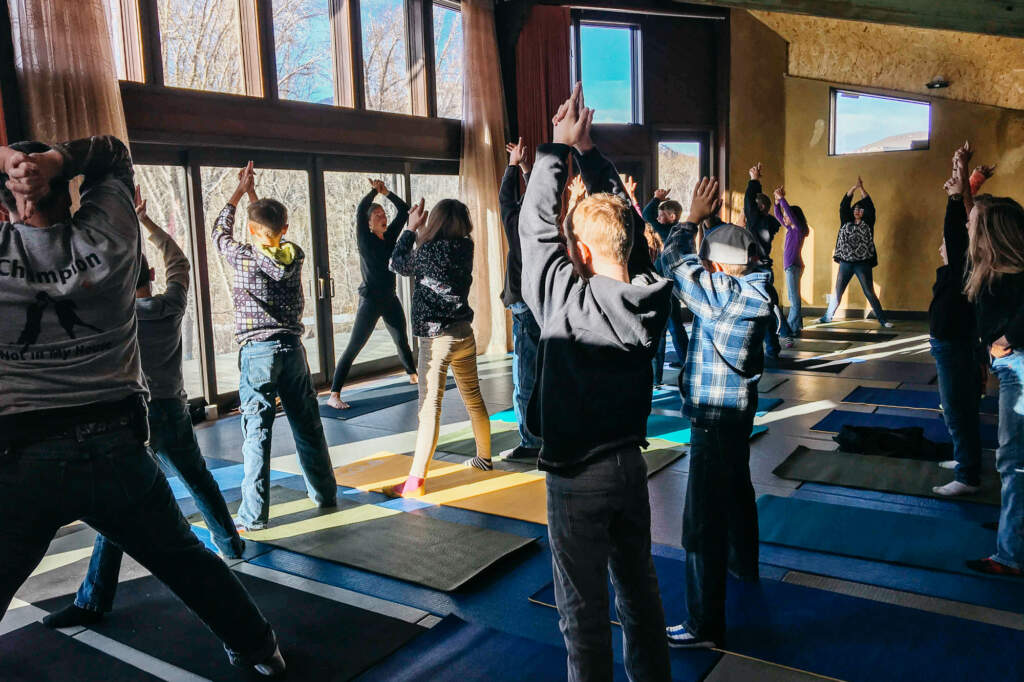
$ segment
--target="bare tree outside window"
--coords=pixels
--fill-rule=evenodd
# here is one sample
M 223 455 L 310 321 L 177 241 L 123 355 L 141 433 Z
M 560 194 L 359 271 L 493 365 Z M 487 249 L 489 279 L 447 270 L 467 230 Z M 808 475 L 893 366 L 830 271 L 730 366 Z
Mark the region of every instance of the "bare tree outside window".
M 158 0 L 158 5 L 165 84 L 174 87 L 240 94 L 244 91 L 241 69 L 240 31 L 237 2 L 229 0 Z
M 660 142 L 658 146 L 658 187 L 670 190 L 669 198 L 678 201 L 682 206 L 682 215 L 684 219 L 689 210 L 693 191 L 699 179 L 701 147 L 700 142 Z
M 462 119 L 463 77 L 463 36 L 461 12 L 435 3 L 433 10 L 437 111 L 438 117 L 458 119 Z
M 411 114 L 411 101 L 407 62 L 406 32 L 406 16 L 404 0 L 363 0 L 360 5 L 361 17 L 366 109 L 395 113 Z
M 279 95 L 281 99 L 295 100 L 325 104 L 334 104 L 332 47 L 328 0 L 276 0 L 273 4 L 273 18 Z

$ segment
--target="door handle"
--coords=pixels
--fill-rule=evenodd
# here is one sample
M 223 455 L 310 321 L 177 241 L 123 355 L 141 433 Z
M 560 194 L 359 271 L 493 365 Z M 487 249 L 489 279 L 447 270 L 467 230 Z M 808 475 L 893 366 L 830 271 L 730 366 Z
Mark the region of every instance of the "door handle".
M 336 294 L 335 289 L 335 281 L 333 277 L 329 277 L 328 280 L 329 280 L 330 290 L 330 296 L 333 300 Z

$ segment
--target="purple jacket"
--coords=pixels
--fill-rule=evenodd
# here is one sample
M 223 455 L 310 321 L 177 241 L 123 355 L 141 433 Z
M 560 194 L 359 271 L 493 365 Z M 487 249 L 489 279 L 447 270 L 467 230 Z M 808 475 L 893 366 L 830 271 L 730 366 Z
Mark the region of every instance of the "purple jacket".
M 809 233 L 809 227 L 795 216 L 786 200 L 782 198 L 776 203 L 774 210 L 775 218 L 786 228 L 786 233 L 784 245 L 783 264 L 784 269 L 793 266 L 804 267 L 801 255 L 803 241 Z M 784 217 L 784 213 L 788 220 L 788 224 Z

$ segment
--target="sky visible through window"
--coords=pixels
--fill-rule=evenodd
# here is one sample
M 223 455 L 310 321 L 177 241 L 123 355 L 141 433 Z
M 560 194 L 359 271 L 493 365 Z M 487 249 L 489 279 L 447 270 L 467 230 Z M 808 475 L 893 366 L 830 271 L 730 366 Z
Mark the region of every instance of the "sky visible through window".
M 835 140 L 834 154 L 862 153 L 911 149 L 911 140 L 928 140 L 930 128 L 930 107 L 928 103 L 878 97 L 840 91 L 836 93 Z
M 602 26 L 582 24 L 580 28 L 580 49 L 581 79 L 584 89 L 586 105 L 595 110 L 594 123 L 633 123 L 633 100 L 631 31 L 629 27 Z

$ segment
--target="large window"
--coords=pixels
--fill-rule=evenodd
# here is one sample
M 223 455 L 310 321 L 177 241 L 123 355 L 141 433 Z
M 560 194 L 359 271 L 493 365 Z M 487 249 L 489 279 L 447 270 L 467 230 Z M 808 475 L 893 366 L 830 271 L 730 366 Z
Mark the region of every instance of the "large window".
M 930 105 L 926 102 L 878 96 L 843 90 L 832 90 L 832 103 L 831 153 L 837 155 L 927 149 L 929 144 L 930 126 Z
M 676 200 L 682 205 L 683 211 L 681 219 L 685 219 L 690 207 L 693 191 L 701 174 L 702 144 L 697 141 L 661 141 L 658 145 L 658 180 L 657 187 L 671 191 L 668 198 Z
M 330 104 L 335 103 L 329 0 L 275 0 L 273 4 L 273 18 L 279 97 L 285 99 Z
M 135 176 L 143 197 L 147 203 L 147 212 L 150 218 L 174 240 L 191 260 L 192 246 L 185 169 L 179 166 L 135 165 Z M 182 323 L 183 374 L 186 393 L 190 397 L 203 396 L 199 327 L 195 298 L 197 280 L 194 266 L 191 271 L 187 306 Z M 156 272 L 153 293 L 162 293 L 166 287 L 165 269 L 162 254 L 146 239 L 144 243 L 147 259 Z
M 239 21 L 239 3 L 232 0 L 158 0 L 159 20 L 163 58 L 164 83 L 168 86 L 231 93 L 244 93 L 241 62 L 241 33 Z
M 421 198 L 425 199 L 425 209 L 430 210 L 440 199 L 459 199 L 459 175 L 412 174 L 410 178 L 412 200 L 418 202 Z
M 328 249 L 330 269 L 333 280 L 331 313 L 336 357 L 340 357 L 348 344 L 359 302 L 358 289 L 362 281 L 356 237 L 356 213 L 358 205 L 370 190 L 369 178 L 382 179 L 389 189 L 405 200 L 406 195 L 399 176 L 393 174 L 340 172 L 324 172 L 324 187 L 327 204 Z M 359 363 L 397 355 L 395 349 L 383 323 L 379 320 L 368 342 L 357 358 Z M 384 207 L 389 222 L 397 215 L 391 200 L 378 195 L 374 202 Z
M 641 113 L 639 49 L 640 33 L 637 26 L 581 22 L 576 25 L 576 57 L 574 61 L 575 73 L 583 85 L 587 106 L 596 109 L 594 123 L 641 123 Z
M 411 113 L 411 101 L 407 62 L 406 17 L 404 0 L 362 0 L 360 4 L 362 32 L 362 45 L 366 109 L 396 113 Z
M 461 14 L 458 10 L 439 4 L 435 4 L 433 10 L 437 111 L 439 117 L 462 119 L 463 77 L 463 36 Z
M 259 197 L 278 199 L 288 208 L 289 226 L 286 239 L 297 244 L 305 253 L 306 259 L 302 269 L 302 281 L 305 299 L 302 320 L 305 327 L 303 338 L 311 371 L 315 375 L 320 369 L 320 355 L 317 341 L 316 308 L 315 271 L 310 224 L 310 205 L 308 175 L 305 171 L 256 168 L 256 190 Z M 234 309 L 232 297 L 233 270 L 211 243 L 208 252 L 208 263 L 217 393 L 222 394 L 237 390 L 239 374 L 237 359 L 238 348 L 234 336 Z M 238 168 L 204 167 L 201 173 L 204 213 L 207 219 L 207 233 L 211 232 L 215 221 L 237 184 Z M 242 199 L 236 213 L 234 236 L 237 241 L 251 242 L 247 226 L 247 199 Z

